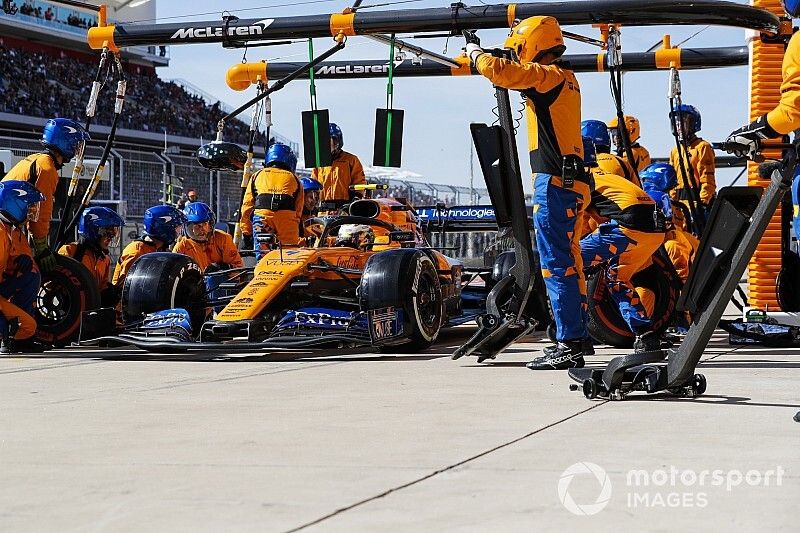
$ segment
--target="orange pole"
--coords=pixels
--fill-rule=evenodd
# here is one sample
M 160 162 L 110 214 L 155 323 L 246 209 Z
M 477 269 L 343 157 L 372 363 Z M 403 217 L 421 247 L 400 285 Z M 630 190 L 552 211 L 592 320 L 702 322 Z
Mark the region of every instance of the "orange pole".
M 762 308 L 779 309 L 776 294 L 776 279 L 781 267 L 781 207 L 779 206 L 748 266 L 749 305 Z M 750 119 L 754 120 L 775 108 L 780 100 L 781 67 L 785 49 L 784 44 L 766 44 L 756 37 L 751 41 L 750 83 Z M 769 11 L 780 16 L 785 16 L 780 0 L 752 0 L 752 5 Z M 748 170 L 748 185 L 767 187 L 769 182 L 758 177 L 756 164 L 750 163 Z M 781 159 L 781 150 L 765 150 L 764 153 L 768 158 Z

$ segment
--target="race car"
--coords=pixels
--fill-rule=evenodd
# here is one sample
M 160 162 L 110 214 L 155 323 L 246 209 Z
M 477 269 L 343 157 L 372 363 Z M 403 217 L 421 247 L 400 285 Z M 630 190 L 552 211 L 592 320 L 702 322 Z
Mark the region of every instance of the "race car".
M 379 198 L 353 201 L 346 215 L 310 219 L 305 224 L 308 231 L 317 234 L 312 247 L 278 247 L 265 254 L 253 268 L 234 269 L 204 275 L 189 257 L 172 253 L 153 253 L 142 256 L 134 264 L 124 283 L 122 301 L 125 332 L 97 338 L 87 343 L 118 342 L 151 350 L 179 350 L 205 348 L 245 349 L 286 347 L 297 348 L 326 345 L 391 347 L 393 351 L 419 351 L 431 346 L 442 328 L 471 322 L 484 312 L 486 294 L 509 266 L 505 260 L 493 274 L 493 266 L 468 267 L 429 245 L 416 211 L 403 199 Z M 478 228 L 491 227 L 488 221 L 480 221 Z M 97 322 L 97 313 L 86 320 Z

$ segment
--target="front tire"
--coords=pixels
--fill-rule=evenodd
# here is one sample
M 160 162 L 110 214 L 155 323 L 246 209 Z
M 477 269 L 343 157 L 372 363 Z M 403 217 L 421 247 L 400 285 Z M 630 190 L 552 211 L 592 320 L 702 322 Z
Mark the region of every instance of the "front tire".
M 405 341 L 387 348 L 391 350 L 406 352 L 414 352 L 426 349 L 435 342 L 444 321 L 444 308 L 441 287 L 436 267 L 430 257 L 421 251 L 413 249 L 395 249 L 378 253 L 370 257 L 365 266 L 360 285 L 360 292 L 363 309 L 370 310 L 393 306 L 403 310 L 403 328 Z
M 72 258 L 57 254 L 56 259 L 57 267 L 41 274 L 41 282 L 34 306 L 34 317 L 37 323 L 36 339 L 59 347 L 63 347 L 78 339 L 83 312 L 99 308 L 101 303 L 100 292 L 97 282 L 89 270 L 81 263 Z
M 122 294 L 123 318 L 126 324 L 141 321 L 147 314 L 173 308 L 183 308 L 189 313 L 193 329 L 198 330 L 205 320 L 207 309 L 206 289 L 203 276 L 197 264 L 189 256 L 168 252 L 154 252 L 142 256 L 135 261 L 125 279 Z

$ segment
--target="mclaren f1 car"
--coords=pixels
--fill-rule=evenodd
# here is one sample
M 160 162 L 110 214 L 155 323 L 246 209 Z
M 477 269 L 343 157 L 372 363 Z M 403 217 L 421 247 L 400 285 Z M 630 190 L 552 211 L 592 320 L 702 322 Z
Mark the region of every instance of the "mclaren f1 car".
M 277 247 L 264 254 L 254 267 L 203 274 L 189 256 L 172 253 L 151 253 L 138 258 L 124 282 L 122 301 L 125 329 L 111 336 L 96 336 L 99 313 L 86 317 L 86 337 L 96 337 L 84 343 L 121 343 L 154 351 L 216 348 L 230 350 L 286 348 L 372 346 L 410 352 L 427 349 L 436 339 L 442 328 L 471 322 L 485 312 L 486 295 L 495 282 L 507 274 L 509 257 L 502 257 L 487 266 L 469 267 L 430 246 L 426 230 L 449 231 L 496 231 L 491 209 L 476 212 L 481 216 L 463 216 L 448 227 L 441 207 L 416 211 L 403 199 L 378 198 L 353 201 L 344 215 L 309 219 L 305 224 L 308 233 L 315 234 L 314 245 L 303 247 Z

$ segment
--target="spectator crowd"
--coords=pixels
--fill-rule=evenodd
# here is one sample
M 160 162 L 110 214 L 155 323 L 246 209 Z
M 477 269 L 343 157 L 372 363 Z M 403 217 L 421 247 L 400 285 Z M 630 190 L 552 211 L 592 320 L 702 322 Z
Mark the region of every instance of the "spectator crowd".
M 88 59 L 84 61 L 61 54 L 61 57 L 44 53 L 6 47 L 0 44 L 0 112 L 47 118 L 62 117 L 83 121 L 89 93 L 97 66 Z M 226 114 L 217 103 L 210 105 L 201 97 L 191 94 L 175 83 L 162 80 L 151 69 L 137 69 L 138 73 L 126 71 L 127 89 L 125 105 L 119 127 L 149 132 L 212 140 L 215 135 L 218 121 Z M 112 121 L 116 83 L 109 80 L 104 84 L 98 104 L 97 124 L 110 125 Z M 226 124 L 225 136 L 227 140 L 247 144 L 249 125 L 236 119 Z M 258 139 L 256 143 L 263 143 L 263 139 Z
M 31 2 L 23 2 L 21 6 L 17 7 L 16 1 L 8 3 L 7 10 L 10 14 L 19 13 L 23 15 L 29 16 L 55 22 L 60 22 L 74 27 L 87 28 L 97 25 L 97 18 L 89 16 L 83 17 L 81 12 L 74 11 L 68 11 L 66 17 L 63 16 L 63 10 L 54 9 L 51 5 L 45 4 L 46 10 L 43 6 L 41 2 L 37 5 Z M 61 16 L 58 15 L 61 11 Z

